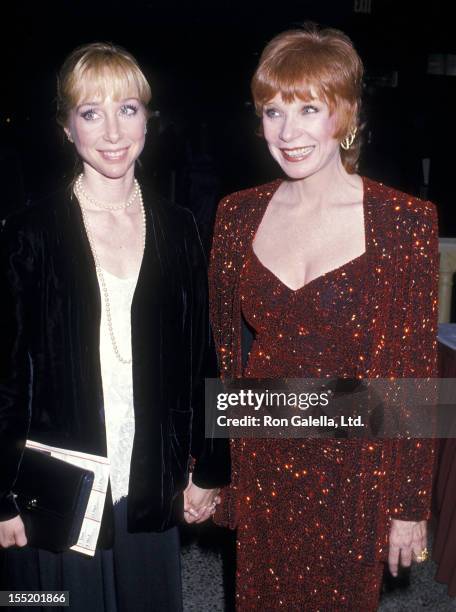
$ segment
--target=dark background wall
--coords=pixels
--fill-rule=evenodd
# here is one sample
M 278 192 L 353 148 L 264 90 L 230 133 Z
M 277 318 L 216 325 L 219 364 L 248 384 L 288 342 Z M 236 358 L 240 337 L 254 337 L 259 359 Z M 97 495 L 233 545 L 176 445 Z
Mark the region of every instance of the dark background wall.
M 249 81 L 263 46 L 274 34 L 310 19 L 348 32 L 366 65 L 365 108 L 366 125 L 362 172 L 413 194 L 427 195 L 439 205 L 441 235 L 456 235 L 456 219 L 453 210 L 456 194 L 453 172 L 456 125 L 456 75 L 428 73 L 429 55 L 436 54 L 433 71 L 451 73 L 452 54 L 456 54 L 456 40 L 447 2 L 417 3 L 388 0 L 294 0 L 193 2 L 139 0 L 28 2 L 16 1 L 14 6 L 2 6 L 0 126 L 0 174 L 4 188 L 0 212 L 4 213 L 54 188 L 72 174 L 73 158 L 54 120 L 55 74 L 65 55 L 79 44 L 106 39 L 122 45 L 136 55 L 151 81 L 153 90 L 152 108 L 160 113 L 152 122 L 142 164 L 142 173 L 153 180 L 159 190 L 194 209 L 207 242 L 216 200 L 226 193 L 277 177 L 279 173 L 256 134 L 257 122 L 250 102 Z M 421 159 L 430 158 L 429 185 L 425 185 Z

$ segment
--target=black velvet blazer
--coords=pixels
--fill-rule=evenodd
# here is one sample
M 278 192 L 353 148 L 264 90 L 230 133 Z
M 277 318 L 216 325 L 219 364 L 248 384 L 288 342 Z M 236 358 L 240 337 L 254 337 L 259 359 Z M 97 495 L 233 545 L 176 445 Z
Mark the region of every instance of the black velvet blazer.
M 94 262 L 84 228 L 79 206 L 69 191 L 62 191 L 9 218 L 2 231 L 0 262 L 0 330 L 0 521 L 18 514 L 13 492 L 25 438 L 96 454 L 107 454 L 99 352 L 100 296 Z M 204 433 L 204 376 L 216 376 L 217 369 L 208 320 L 206 266 L 197 230 L 191 212 L 165 202 L 143 189 L 146 212 L 146 245 L 131 311 L 132 355 L 135 431 L 131 463 L 128 503 L 128 530 L 134 532 L 168 529 L 183 517 L 182 491 L 187 484 L 190 453 L 196 461 L 192 480 L 201 487 L 210 488 L 227 484 L 230 472 L 227 441 L 206 439 Z M 101 546 L 111 545 L 112 505 L 106 503 Z

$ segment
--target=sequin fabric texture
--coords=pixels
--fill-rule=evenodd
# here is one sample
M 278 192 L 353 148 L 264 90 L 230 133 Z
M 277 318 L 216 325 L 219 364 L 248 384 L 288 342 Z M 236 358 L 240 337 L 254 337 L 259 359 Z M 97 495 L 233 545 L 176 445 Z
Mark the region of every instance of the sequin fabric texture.
M 211 315 L 222 372 L 225 377 L 281 378 L 286 377 L 394 377 L 423 378 L 436 376 L 437 289 L 438 265 L 437 224 L 434 206 L 363 178 L 366 251 L 361 256 L 317 278 L 296 291 L 291 290 L 257 259 L 251 244 L 269 202 L 281 181 L 230 195 L 221 202 L 217 215 L 210 270 Z M 391 518 L 418 520 L 429 516 L 434 443 L 427 440 L 297 440 L 243 439 L 232 441 L 232 484 L 224 493 L 215 519 L 221 524 L 238 528 L 237 589 L 237 610 L 376 610 L 381 576 L 381 561 L 387 558 L 387 539 Z M 256 332 L 245 371 L 241 363 L 241 315 Z

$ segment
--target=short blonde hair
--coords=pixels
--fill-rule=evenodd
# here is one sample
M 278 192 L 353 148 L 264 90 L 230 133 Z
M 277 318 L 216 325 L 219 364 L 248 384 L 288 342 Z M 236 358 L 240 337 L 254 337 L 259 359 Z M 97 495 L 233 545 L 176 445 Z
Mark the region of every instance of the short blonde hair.
M 116 99 L 132 96 L 137 97 L 147 110 L 151 97 L 151 89 L 147 80 L 134 57 L 123 48 L 109 43 L 97 42 L 78 47 L 68 56 L 63 64 L 58 76 L 57 87 L 57 121 L 63 127 L 67 126 L 70 111 L 90 95 L 104 99 L 109 95 Z
M 285 102 L 291 102 L 297 97 L 306 101 L 313 99 L 315 95 L 327 104 L 331 114 L 336 112 L 336 129 L 334 137 L 342 141 L 354 128 L 359 131 L 363 70 L 363 64 L 350 39 L 341 31 L 329 28 L 321 29 L 315 24 L 307 23 L 300 29 L 286 31 L 278 35 L 269 42 L 261 55 L 258 66 L 252 80 L 251 87 L 257 115 L 262 116 L 264 105 L 279 93 Z M 347 171 L 351 173 L 356 171 L 360 152 L 361 142 L 359 134 L 348 151 L 341 150 L 342 161 Z

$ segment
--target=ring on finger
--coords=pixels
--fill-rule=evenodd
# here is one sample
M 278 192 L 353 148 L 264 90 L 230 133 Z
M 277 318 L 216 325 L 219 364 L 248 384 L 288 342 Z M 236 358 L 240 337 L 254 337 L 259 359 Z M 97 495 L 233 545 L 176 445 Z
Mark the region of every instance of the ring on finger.
M 420 554 L 416 555 L 415 554 L 416 561 L 420 563 L 426 561 L 429 557 L 429 552 L 426 546 L 425 548 L 423 548 Z

